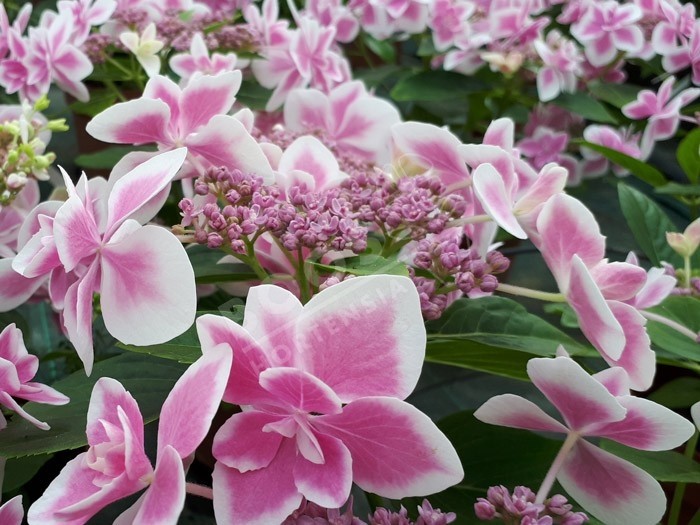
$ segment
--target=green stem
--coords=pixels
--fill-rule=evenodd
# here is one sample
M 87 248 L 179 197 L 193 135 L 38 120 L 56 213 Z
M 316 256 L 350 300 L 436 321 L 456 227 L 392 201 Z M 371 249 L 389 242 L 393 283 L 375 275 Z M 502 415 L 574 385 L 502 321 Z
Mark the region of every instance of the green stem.
M 262 281 L 266 281 L 269 277 L 267 271 L 263 268 L 255 255 L 254 247 L 252 242 L 248 238 L 244 237 L 243 239 L 246 246 L 247 255 L 237 254 L 232 254 L 241 260 L 251 268 Z
M 300 290 L 301 299 L 302 305 L 306 303 L 310 300 L 311 296 L 309 284 L 305 271 L 303 254 L 300 248 L 297 253 L 298 259 L 296 266 L 297 268 L 297 279 L 299 284 Z
M 116 60 L 114 58 L 107 56 L 106 61 L 127 75 L 127 78 L 124 80 L 130 80 L 133 76 L 133 72 L 126 68 Z M 133 57 L 133 54 L 130 55 Z
M 649 320 L 654 321 L 667 326 L 696 342 L 698 341 L 698 333 L 694 332 L 690 329 L 677 322 L 658 314 L 652 312 L 640 310 L 640 313 Z
M 114 82 L 115 81 L 113 81 L 109 79 L 105 79 L 104 82 L 107 87 L 111 90 L 120 101 L 124 102 L 128 100 L 121 92 Z
M 668 525 L 678 525 L 681 510 L 686 486 L 686 483 L 678 482 L 676 486 L 670 510 Z M 697 430 L 693 436 L 688 442 L 685 449 L 684 454 L 687 458 L 693 458 L 697 447 L 699 433 Z M 693 520 L 694 523 L 700 513 L 698 513 Z
M 691 260 L 690 256 L 685 256 L 684 258 L 685 288 L 690 289 L 691 287 Z
M 549 494 L 556 479 L 556 476 L 561 468 L 568 454 L 573 448 L 580 436 L 576 433 L 573 432 L 568 434 L 561 448 L 546 475 L 537 493 L 535 501 L 536 504 L 542 504 Z
M 497 286 L 497 291 L 514 295 L 536 299 L 550 302 L 563 303 L 567 302 L 566 298 L 563 294 L 547 292 L 501 283 Z

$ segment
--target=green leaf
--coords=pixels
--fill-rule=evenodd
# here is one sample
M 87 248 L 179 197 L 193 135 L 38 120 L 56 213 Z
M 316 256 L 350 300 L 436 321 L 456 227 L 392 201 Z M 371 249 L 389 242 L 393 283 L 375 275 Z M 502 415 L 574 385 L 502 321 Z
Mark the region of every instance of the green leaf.
M 566 303 L 552 303 L 544 305 L 544 310 L 548 313 L 557 314 L 561 316 L 561 325 L 567 328 L 580 329 L 580 326 L 577 315 L 571 306 Z
M 595 151 L 601 154 L 612 162 L 628 170 L 636 177 L 652 186 L 656 187 L 665 185 L 667 181 L 663 174 L 658 170 L 652 166 L 644 162 L 629 156 L 616 150 L 612 149 L 596 144 L 584 141 L 575 141 L 581 146 Z
M 266 105 L 270 98 L 272 91 L 265 88 L 256 82 L 247 79 L 242 81 L 241 86 L 235 98 L 244 105 L 254 110 L 265 110 Z
M 620 108 L 636 99 L 639 92 L 642 88 L 638 86 L 630 84 L 612 84 L 608 83 L 592 82 L 587 85 L 588 91 L 597 98 L 614 106 Z
M 240 263 L 217 263 L 224 257 L 221 252 L 197 245 L 187 249 L 187 253 L 195 273 L 195 277 L 197 284 L 209 284 L 225 282 L 238 282 L 243 281 L 260 280 L 257 276 L 247 265 Z
M 328 265 L 316 262 L 309 261 L 308 263 L 322 270 L 333 272 L 337 271 L 358 276 L 364 276 L 382 274 L 408 276 L 408 270 L 405 264 L 395 259 L 388 259 L 378 255 L 372 254 L 367 254 L 345 259 L 343 264 Z
M 121 382 L 137 401 L 145 422 L 156 420 L 165 399 L 177 380 L 185 370 L 185 366 L 173 361 L 128 353 L 96 363 L 90 378 L 86 377 L 84 371 L 79 371 L 53 384 L 54 388 L 71 398 L 70 404 L 62 406 L 54 406 L 30 402 L 24 405 L 25 410 L 40 420 L 47 422 L 52 428 L 47 431 L 42 431 L 23 419 L 15 417 L 2 432 L 0 443 L 0 457 L 13 458 L 52 453 L 63 450 L 74 449 L 86 445 L 85 427 L 88 405 L 94 384 L 101 377 L 111 377 Z
M 537 316 L 528 312 L 521 304 L 503 297 L 492 296 L 475 299 L 462 298 L 454 302 L 440 319 L 428 323 L 429 338 L 442 339 L 446 337 L 464 339 L 500 348 L 527 352 L 541 356 L 549 356 L 554 355 L 558 346 L 562 345 L 572 354 L 586 348 L 554 326 Z
M 6 463 L 4 473 L 4 479 L 2 485 L 2 493 L 8 493 L 13 492 L 21 488 L 25 483 L 29 482 L 44 464 L 53 457 L 53 454 L 42 454 L 26 457 L 9 459 Z
M 433 39 L 431 35 L 425 35 L 421 40 L 416 54 L 420 57 L 431 57 L 437 55 L 438 53 L 435 47 Z
M 363 81 L 368 88 L 379 86 L 389 79 L 395 79 L 403 69 L 402 67 L 394 64 L 389 64 L 377 67 L 359 70 L 354 74 L 355 78 Z
M 687 135 L 680 144 L 677 150 L 677 158 L 680 165 L 682 167 L 690 182 L 697 184 L 700 180 L 700 128 L 696 128 Z
M 666 231 L 677 231 L 676 227 L 658 205 L 641 192 L 620 182 L 618 186 L 618 195 L 623 214 L 639 246 L 654 266 L 660 266 L 662 261 L 667 261 L 677 266 L 683 263 L 680 258 L 667 243 L 665 235 Z
M 655 345 L 673 354 L 695 361 L 700 363 L 700 344 L 693 341 L 685 335 L 664 324 L 649 319 L 647 326 L 647 332 Z M 661 304 L 648 310 L 652 312 L 677 322 L 695 332 L 700 332 L 700 300 L 691 296 L 670 296 Z
M 662 186 L 655 188 L 655 192 L 659 194 L 672 195 L 677 196 L 696 197 L 700 196 L 700 184 L 681 184 L 673 182 L 670 182 Z
M 681 454 L 673 451 L 651 452 L 634 449 L 609 440 L 601 440 L 601 448 L 643 469 L 660 482 L 671 482 L 700 483 L 700 463 L 688 458 Z
M 76 101 L 69 106 L 72 111 L 77 114 L 93 117 L 116 103 L 118 97 L 114 93 L 108 90 L 91 90 L 90 95 L 90 100 L 87 102 Z
M 678 409 L 690 407 L 700 399 L 700 379 L 693 377 L 682 377 L 673 380 L 665 384 L 651 394 L 648 398 L 653 401 L 672 409 Z
M 529 381 L 526 371 L 526 366 L 529 359 L 540 356 L 521 351 L 498 348 L 465 339 L 453 338 L 430 339 L 427 343 L 425 361 L 464 368 L 515 379 Z
M 387 63 L 391 63 L 395 62 L 396 56 L 396 51 L 392 42 L 387 40 L 379 40 L 368 34 L 363 34 L 363 38 L 368 48 L 384 62 Z
M 133 353 L 141 354 L 145 354 L 186 364 L 194 363 L 202 354 L 200 342 L 197 334 L 196 323 L 182 334 L 165 343 L 147 346 L 139 346 L 117 343 L 118 347 Z M 197 317 L 207 314 L 212 314 L 224 316 L 240 324 L 243 319 L 243 304 L 237 304 L 229 311 L 203 311 L 197 312 Z
M 588 120 L 602 123 L 617 124 L 617 120 L 606 108 L 606 107 L 594 98 L 584 92 L 579 92 L 575 93 L 562 93 L 552 102 Z
M 437 70 L 433 71 L 423 71 L 401 78 L 391 92 L 391 97 L 397 101 L 411 101 L 442 100 L 452 98 L 460 98 L 472 93 L 487 91 L 490 87 L 485 83 L 473 77 L 468 77 L 460 74 L 447 71 Z
M 561 446 L 561 441 L 551 440 L 527 431 L 517 430 L 485 424 L 474 418 L 473 413 L 467 411 L 454 414 L 436 423 L 455 447 L 465 472 L 465 479 L 457 485 L 437 494 L 431 495 L 429 499 L 432 505 L 443 510 L 457 513 L 456 525 L 467 524 L 484 524 L 475 517 L 473 507 L 477 497 L 485 497 L 488 487 L 502 484 L 512 491 L 516 485 L 524 485 L 536 489 L 541 483 L 549 467 Z M 422 498 L 402 501 L 407 508 L 415 508 Z
M 136 151 L 155 151 L 155 148 L 140 146 L 142 147 L 126 146 L 110 146 L 97 152 L 78 155 L 75 159 L 75 163 L 81 167 L 87 169 L 111 169 L 127 154 Z

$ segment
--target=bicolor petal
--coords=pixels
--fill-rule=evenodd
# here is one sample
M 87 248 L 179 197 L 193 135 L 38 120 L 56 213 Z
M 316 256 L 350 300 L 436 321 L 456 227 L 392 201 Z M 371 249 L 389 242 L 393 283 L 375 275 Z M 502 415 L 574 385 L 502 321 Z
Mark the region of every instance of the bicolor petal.
M 529 430 L 551 432 L 568 433 L 569 429 L 553 418 L 532 402 L 519 396 L 511 394 L 502 394 L 491 398 L 487 401 L 474 413 L 474 417 L 485 423 L 496 425 Z

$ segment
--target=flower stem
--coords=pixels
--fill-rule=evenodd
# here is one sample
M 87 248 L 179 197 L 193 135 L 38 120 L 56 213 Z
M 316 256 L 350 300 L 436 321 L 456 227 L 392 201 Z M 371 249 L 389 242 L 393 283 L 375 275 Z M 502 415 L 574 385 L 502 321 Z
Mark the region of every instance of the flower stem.
M 307 278 L 304 266 L 304 259 L 303 254 L 301 249 L 298 250 L 297 275 L 297 279 L 299 284 L 300 290 L 301 300 L 302 304 L 306 304 L 310 300 L 311 296 L 310 285 Z
M 454 220 L 449 223 L 451 227 L 456 226 L 461 226 L 469 224 L 483 223 L 492 221 L 493 219 L 488 215 L 483 214 L 481 215 L 475 215 L 470 217 L 466 217 Z
M 572 431 L 567 437 L 554 460 L 541 485 L 537 493 L 535 501 L 536 504 L 542 504 L 551 490 L 557 475 L 563 464 L 568 454 L 576 443 L 580 436 L 576 433 Z
M 186 491 L 187 493 L 202 497 L 208 499 L 213 500 L 213 492 L 212 488 L 188 482 L 186 484 Z
M 563 294 L 547 292 L 501 283 L 500 282 L 496 290 L 505 293 L 551 302 L 562 303 L 568 302 Z
M 685 288 L 690 289 L 691 287 L 691 260 L 690 256 L 685 256 L 684 259 L 684 266 Z
M 696 342 L 698 342 L 699 335 L 695 332 L 677 322 L 655 313 L 647 311 L 639 310 L 642 315 L 649 320 L 663 324 L 686 336 Z
M 686 485 L 683 481 L 676 484 L 676 486 L 670 510 L 668 524 L 671 525 L 677 525 L 679 519 Z M 687 443 L 684 453 L 685 456 L 692 459 L 695 453 L 700 433 L 696 430 L 692 438 Z M 696 521 L 694 517 L 693 522 Z

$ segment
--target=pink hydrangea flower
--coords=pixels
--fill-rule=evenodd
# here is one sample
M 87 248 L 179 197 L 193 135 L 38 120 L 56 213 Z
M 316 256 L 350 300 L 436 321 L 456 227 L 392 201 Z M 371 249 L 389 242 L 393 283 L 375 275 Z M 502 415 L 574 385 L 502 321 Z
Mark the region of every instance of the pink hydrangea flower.
M 0 258 L 7 257 L 13 257 L 17 250 L 17 242 L 20 228 L 28 215 L 39 203 L 40 197 L 39 186 L 36 180 L 31 179 L 27 181 L 24 187 L 9 206 L 0 206 Z
M 599 2 L 591 2 L 583 15 L 576 23 L 571 26 L 571 34 L 585 46 L 585 55 L 593 66 L 600 67 L 611 63 L 619 52 L 634 54 L 642 50 L 644 38 L 641 28 L 636 24 L 642 17 L 642 10 L 634 4 L 621 4 L 614 0 L 607 0 Z
M 289 31 L 287 40 L 277 45 L 269 45 L 261 50 L 264 59 L 254 60 L 252 64 L 253 73 L 260 84 L 274 91 L 266 106 L 267 111 L 278 109 L 285 101 L 291 90 L 309 86 L 327 92 L 339 83 L 349 80 L 349 65 L 346 60 L 333 45 L 335 37 L 335 28 L 322 26 L 314 19 L 306 17 L 297 19 L 298 27 Z
M 224 72 L 229 72 L 241 67 L 246 64 L 240 64 L 236 54 L 231 52 L 226 54 L 218 53 L 212 53 L 211 56 L 201 33 L 198 33 L 193 36 L 190 48 L 189 53 L 181 53 L 173 55 L 169 63 L 172 70 L 181 77 L 182 83 L 186 84 L 195 74 L 214 75 Z
M 153 225 L 141 226 L 157 213 L 171 180 L 182 164 L 186 153 L 184 148 L 153 157 L 111 184 L 88 183 L 84 175 L 76 188 L 65 172 L 64 177 L 69 196 L 65 203 L 38 216 L 39 227 L 12 261 L 12 268 L 26 278 L 40 279 L 50 275 L 50 294 L 56 307 L 63 309 L 63 321 L 68 335 L 89 374 L 93 363 L 92 331 L 93 293 L 99 291 L 101 308 L 107 330 L 121 342 L 144 345 L 168 341 L 186 330 L 193 322 L 196 306 L 194 275 L 190 262 L 179 240 L 166 229 Z M 134 331 L 135 324 L 142 328 Z
M 22 35 L 28 24 L 33 8 L 32 3 L 25 3 L 17 14 L 15 19 L 11 25 L 4 4 L 0 4 L 0 60 L 5 58 L 10 50 L 8 40 L 10 32 L 13 31 L 18 35 Z
M 470 31 L 468 19 L 475 13 L 475 5 L 469 1 L 463 0 L 436 0 L 430 7 L 430 17 L 428 24 L 432 31 L 433 42 L 437 51 L 442 52 L 446 51 L 463 35 L 465 31 Z
M 527 368 L 530 379 L 560 413 L 564 423 L 553 418 L 532 402 L 516 395 L 506 394 L 493 397 L 478 409 L 473 415 L 485 423 L 523 429 L 566 434 L 567 438 L 536 498 L 535 503 L 542 503 L 556 478 L 570 495 L 585 509 L 605 523 L 612 524 L 634 523 L 641 525 L 657 524 L 666 510 L 666 497 L 658 482 L 642 469 L 599 448 L 584 438 L 591 437 L 607 438 L 637 449 L 656 451 L 673 449 L 689 439 L 695 430 L 691 423 L 669 409 L 651 401 L 630 395 L 627 376 L 621 368 L 611 368 L 591 376 L 571 358 L 562 356 L 554 358 L 537 358 L 529 360 Z
M 29 354 L 24 344 L 22 332 L 13 323 L 7 326 L 0 334 L 0 367 L 2 371 L 0 383 L 0 404 L 13 411 L 34 425 L 43 430 L 49 430 L 49 425 L 36 419 L 25 411 L 13 398 L 18 398 L 31 401 L 53 405 L 63 405 L 69 402 L 69 398 L 49 386 L 31 381 L 38 371 L 39 360 L 36 356 Z M 7 424 L 5 417 L 0 414 L 0 429 L 4 428 Z
M 364 31 L 376 38 L 381 40 L 386 39 L 395 33 L 419 34 L 426 29 L 429 13 L 429 1 L 425 0 L 350 0 L 348 5 L 356 14 Z
M 329 27 L 335 27 L 336 31 L 335 38 L 338 42 L 345 43 L 351 42 L 357 37 L 360 27 L 359 21 L 348 7 L 344 5 L 340 0 L 306 0 L 305 5 L 305 13 L 318 21 L 321 25 Z
M 184 506 L 185 498 L 185 465 L 208 432 L 212 420 L 219 406 L 231 364 L 231 350 L 223 346 L 216 348 L 209 348 L 179 379 L 163 404 L 158 429 L 158 448 L 155 469 L 144 451 L 144 423 L 137 402 L 118 381 L 107 377 L 100 378 L 94 386 L 87 415 L 87 434 L 89 449 L 68 462 L 39 499 L 30 507 L 27 518 L 30 525 L 55 525 L 69 523 L 84 523 L 108 504 L 146 489 L 141 497 L 117 519 L 116 523 L 149 523 L 163 525 L 175 525 Z
M 391 127 L 401 121 L 399 111 L 390 103 L 369 93 L 361 81 L 354 81 L 341 84 L 326 94 L 314 89 L 300 89 L 291 91 L 284 108 L 284 124 L 289 131 L 310 133 L 321 132 L 324 138 L 339 150 L 376 164 L 381 164 L 390 160 L 390 139 Z
M 677 279 L 667 273 L 665 268 L 652 267 L 647 272 L 645 283 L 633 297 L 624 301 L 638 309 L 647 309 L 658 305 L 672 293 L 677 283 Z M 630 252 L 626 258 L 625 262 L 636 266 L 640 266 L 638 259 L 634 252 Z
M 213 452 L 218 461 L 213 474 L 215 511 L 218 522 L 257 524 L 281 523 L 305 498 L 326 508 L 338 508 L 346 502 L 353 482 L 365 490 L 390 498 L 423 495 L 442 490 L 461 480 L 463 472 L 453 446 L 428 418 L 403 400 L 414 388 L 424 360 L 425 334 L 417 292 L 409 278 L 380 275 L 350 279 L 320 291 L 304 307 L 289 291 L 270 285 L 255 287 L 249 292 L 243 326 L 219 316 L 205 315 L 196 322 L 204 352 L 219 345 L 230 345 L 235 355 L 224 400 L 250 407 L 229 419 L 215 436 Z
M 156 143 L 160 151 L 167 151 L 186 146 L 188 164 L 179 177 L 195 176 L 210 166 L 236 168 L 248 173 L 255 173 L 271 182 L 272 173 L 269 163 L 256 141 L 250 135 L 240 120 L 227 114 L 233 105 L 241 82 L 241 71 L 232 71 L 210 76 L 198 76 L 182 89 L 165 76 L 152 77 L 147 83 L 142 97 L 114 105 L 94 117 L 86 127 L 87 132 L 97 139 L 112 143 L 138 145 Z M 137 160 L 142 161 L 144 157 L 141 153 Z
M 662 63 L 665 70 L 669 72 L 674 73 L 688 67 L 692 67 L 692 78 L 694 84 L 700 85 L 700 20 L 696 20 L 691 33 L 678 48 L 668 52 L 663 58 Z
M 658 7 L 661 15 L 661 19 L 656 25 L 653 30 L 651 41 L 652 48 L 658 54 L 664 56 L 676 51 L 685 40 L 692 35 L 693 30 L 696 20 L 696 11 L 695 6 L 691 3 L 682 4 L 677 0 L 658 0 Z
M 78 45 L 82 44 L 89 34 L 92 28 L 101 25 L 109 19 L 117 6 L 116 0 L 59 0 L 57 4 L 58 13 L 59 17 L 63 16 L 67 16 L 71 18 L 74 31 L 72 36 L 73 42 Z
M 645 158 L 639 145 L 639 134 L 631 134 L 629 130 L 617 130 L 607 125 L 590 125 L 584 131 L 583 135 L 585 140 L 620 152 L 634 158 L 641 159 Z M 610 167 L 610 163 L 606 157 L 590 149 L 582 147 L 581 152 L 583 159 L 582 167 L 579 173 L 582 177 L 589 178 L 605 174 Z M 621 176 L 628 174 L 628 170 L 613 163 L 612 170 L 616 175 Z
M 555 99 L 561 92 L 572 93 L 576 91 L 578 77 L 582 75 L 581 65 L 583 58 L 578 47 L 574 42 L 563 37 L 559 31 L 553 30 L 547 34 L 546 40 L 535 40 L 534 46 L 544 65 L 537 71 L 537 84 L 539 99 L 544 102 Z
M 676 80 L 672 75 L 662 83 L 657 93 L 650 90 L 643 90 L 638 93 L 637 100 L 629 103 L 622 108 L 622 112 L 628 117 L 635 120 L 648 119 L 642 138 L 641 147 L 643 152 L 649 153 L 656 141 L 665 140 L 674 136 L 682 118 L 680 112 L 682 108 L 700 97 L 700 88 L 690 88 L 683 90 L 671 99 L 673 87 Z
M 577 315 L 582 332 L 610 365 L 622 367 L 629 375 L 632 388 L 640 391 L 648 389 L 652 384 L 656 366 L 655 354 L 651 349 L 651 343 L 645 329 L 646 319 L 629 302 L 635 298 L 647 281 L 646 271 L 632 264 L 616 262 L 610 264 L 605 257 L 605 240 L 593 215 L 581 202 L 565 194 L 557 194 L 549 199 L 540 212 L 536 223 L 537 235 L 531 237 L 542 254 L 560 289 Z

